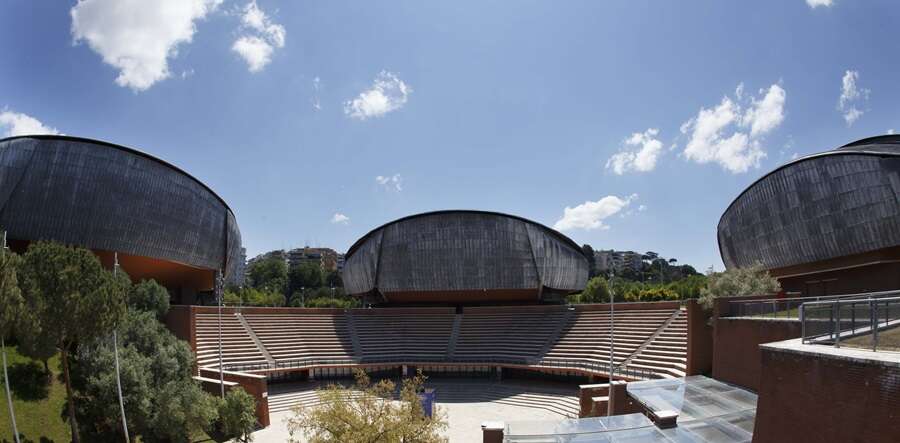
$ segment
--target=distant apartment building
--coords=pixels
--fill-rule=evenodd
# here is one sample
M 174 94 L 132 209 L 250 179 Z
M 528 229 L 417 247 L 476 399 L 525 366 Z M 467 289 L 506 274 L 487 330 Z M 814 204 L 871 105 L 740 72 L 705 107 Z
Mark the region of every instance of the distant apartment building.
M 318 265 L 326 272 L 336 271 L 343 267 L 343 255 L 330 248 L 320 248 L 305 247 L 292 249 L 287 254 L 288 265 L 291 267 L 300 265 L 304 263 L 313 263 Z
M 642 266 L 642 254 L 631 251 L 599 250 L 594 252 L 595 269 L 595 273 L 600 274 L 604 274 L 612 270 L 616 273 L 621 273 L 626 269 L 630 269 L 637 272 L 641 270 Z

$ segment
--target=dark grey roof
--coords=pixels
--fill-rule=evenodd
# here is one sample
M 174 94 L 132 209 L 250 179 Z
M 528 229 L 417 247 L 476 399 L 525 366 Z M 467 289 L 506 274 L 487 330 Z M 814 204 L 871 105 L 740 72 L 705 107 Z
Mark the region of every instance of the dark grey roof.
M 225 268 L 227 274 L 236 266 L 241 246 L 240 233 L 233 213 L 221 197 L 197 179 L 171 164 L 140 151 L 107 142 L 69 136 L 38 135 L 13 137 L 0 140 L 0 225 L 8 231 L 10 238 L 26 240 L 50 239 L 91 248 L 161 259 L 209 269 Z
M 537 289 L 543 287 L 565 291 L 583 289 L 588 275 L 588 263 L 580 247 L 565 235 L 538 223 L 519 217 L 494 212 L 467 210 L 446 210 L 413 215 L 396 220 L 376 228 L 358 240 L 347 252 L 343 278 L 345 286 L 350 294 L 366 293 L 377 287 L 381 292 L 516 289 Z
M 863 139 L 832 150 L 800 158 L 779 167 L 754 182 L 731 203 L 718 222 L 718 238 L 721 255 L 726 267 L 740 267 L 759 262 L 771 269 L 813 262 L 900 245 L 900 136 L 890 135 Z

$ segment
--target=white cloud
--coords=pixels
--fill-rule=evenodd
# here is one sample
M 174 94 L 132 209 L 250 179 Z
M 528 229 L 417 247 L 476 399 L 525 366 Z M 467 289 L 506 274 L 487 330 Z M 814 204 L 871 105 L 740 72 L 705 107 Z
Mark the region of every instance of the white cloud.
M 864 106 L 868 99 L 870 94 L 870 90 L 864 88 L 860 88 L 857 84 L 859 80 L 859 71 L 847 70 L 842 78 L 842 83 L 841 94 L 839 98 L 838 108 L 842 113 L 848 127 L 850 126 L 863 115 L 864 111 L 860 110 L 857 106 Z
M 642 133 L 634 133 L 627 139 L 624 142 L 626 146 L 607 161 L 606 166 L 607 169 L 612 168 L 616 174 L 621 175 L 629 171 L 647 172 L 655 169 L 657 161 L 662 152 L 663 145 L 661 141 L 656 138 L 659 129 L 651 128 Z
M 321 110 L 321 105 L 319 97 L 319 94 L 321 82 L 320 78 L 317 75 L 313 80 L 313 84 L 314 94 L 312 100 L 312 105 L 314 110 L 317 111 Z
M 635 194 L 624 198 L 611 195 L 604 197 L 597 201 L 588 201 L 573 208 L 568 206 L 564 208 L 564 216 L 554 224 L 554 229 L 563 231 L 574 229 L 583 229 L 587 230 L 600 229 L 607 229 L 610 227 L 602 222 L 603 220 L 614 215 L 629 205 L 638 196 Z
M 3 109 L 0 113 L 0 127 L 3 131 L 4 137 L 9 137 L 23 135 L 58 134 L 60 133 L 54 128 L 46 126 L 41 122 L 35 118 L 25 114 Z
M 895 134 L 895 131 L 892 127 L 891 129 L 889 129 L 885 132 L 889 135 L 891 135 Z
M 814 8 L 821 6 L 825 7 L 829 7 L 833 5 L 833 0 L 806 0 L 806 4 L 807 3 L 809 7 Z
M 191 42 L 195 31 L 195 22 L 203 18 L 220 4 L 222 0 L 80 0 L 70 11 L 72 22 L 71 30 L 76 43 L 86 41 L 90 48 L 101 56 L 104 62 L 118 69 L 117 85 L 137 91 L 146 90 L 155 83 L 170 76 L 168 59 L 177 55 L 178 44 Z
M 394 74 L 383 70 L 376 78 L 371 88 L 360 93 L 358 97 L 352 100 L 345 102 L 344 111 L 347 116 L 361 120 L 373 117 L 380 117 L 388 113 L 401 108 L 407 101 L 412 89 Z
M 335 213 L 331 219 L 331 223 L 334 224 L 342 224 L 346 225 L 350 223 L 350 218 L 347 216 L 341 213 Z
M 281 48 L 285 46 L 286 31 L 285 27 L 271 22 L 267 14 L 259 8 L 255 0 L 253 0 L 244 7 L 241 14 L 241 29 L 245 32 L 232 44 L 232 50 L 241 56 L 247 64 L 250 72 L 259 72 L 269 64 L 273 53 L 276 48 Z
M 375 177 L 376 183 L 385 187 L 385 189 L 394 190 L 398 192 L 403 190 L 402 185 L 403 180 L 400 174 L 395 174 L 392 176 L 382 176 L 380 175 Z
M 780 126 L 784 119 L 785 90 L 777 84 L 773 84 L 767 89 L 761 89 L 758 93 L 762 98 L 750 97 L 746 112 L 742 107 L 740 101 L 744 94 L 741 84 L 736 90 L 737 102 L 726 95 L 717 106 L 711 109 L 701 108 L 697 115 L 681 125 L 680 131 L 684 134 L 689 134 L 690 138 L 683 152 L 685 157 L 698 163 L 716 162 L 725 169 L 733 173 L 745 172 L 752 167 L 758 167 L 761 160 L 767 155 L 760 143 L 763 136 Z

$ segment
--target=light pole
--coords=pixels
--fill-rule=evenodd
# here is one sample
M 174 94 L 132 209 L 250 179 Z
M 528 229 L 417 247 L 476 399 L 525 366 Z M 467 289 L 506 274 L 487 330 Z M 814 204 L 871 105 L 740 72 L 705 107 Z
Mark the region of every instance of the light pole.
M 613 273 L 610 271 L 609 276 L 610 311 L 610 332 L 609 367 L 609 381 L 613 382 L 614 347 L 614 301 L 613 278 Z M 608 408 L 608 416 L 611 415 L 611 408 Z
M 127 423 L 124 406 L 124 402 L 121 384 L 120 369 L 117 346 L 117 328 L 114 328 L 113 333 L 114 352 L 118 398 L 120 407 L 120 411 L 122 419 L 122 424 L 125 436 L 126 443 L 130 443 L 130 437 L 128 431 Z M 117 254 L 117 251 L 114 255 L 114 265 L 113 270 L 114 282 L 118 288 L 117 273 L 119 265 Z
M 216 270 L 214 289 L 217 298 L 218 310 L 218 344 L 219 358 L 220 390 L 221 396 L 224 400 L 225 395 L 224 382 L 223 353 L 222 342 L 222 303 L 223 303 L 221 287 L 222 279 L 221 274 L 221 270 Z
M 2 358 L 4 377 L 4 381 L 6 390 L 6 394 L 13 432 L 16 443 L 20 443 L 19 434 L 17 430 L 17 426 L 11 398 L 10 385 L 7 370 L 7 364 L 4 339 L 3 334 L 0 334 L 0 348 L 2 348 Z M 2 237 L 2 247 L 0 247 L 0 254 L 4 260 L 7 248 L 6 241 L 6 232 L 4 229 Z M 4 280 L 3 284 L 4 286 L 8 283 Z M 3 269 L 4 273 L 7 270 Z

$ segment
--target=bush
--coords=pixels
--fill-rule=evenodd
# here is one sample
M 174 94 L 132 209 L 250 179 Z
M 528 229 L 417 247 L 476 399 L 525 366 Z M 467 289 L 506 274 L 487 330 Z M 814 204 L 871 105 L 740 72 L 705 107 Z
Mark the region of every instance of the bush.
M 219 412 L 218 428 L 222 435 L 228 439 L 235 439 L 240 442 L 247 442 L 252 441 L 252 433 L 256 427 L 256 402 L 253 397 L 240 388 L 235 388 L 226 393 L 224 400 L 220 403 Z
M 159 320 L 164 320 L 165 316 L 169 309 L 169 295 L 168 291 L 154 280 L 142 280 L 141 282 L 131 287 L 128 296 L 128 304 L 129 308 L 147 312 L 153 312 Z
M 761 264 L 757 263 L 751 266 L 743 268 L 735 268 L 722 272 L 709 274 L 709 278 L 707 286 L 701 290 L 700 303 L 707 309 L 712 307 L 716 298 L 723 297 L 733 297 L 772 294 L 781 291 L 780 284 L 775 280 Z

